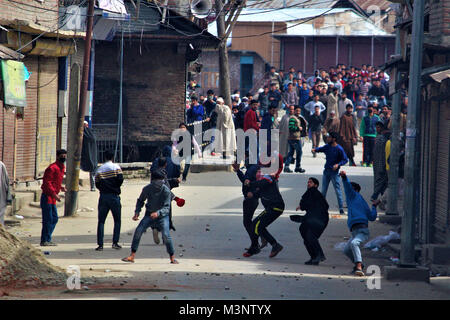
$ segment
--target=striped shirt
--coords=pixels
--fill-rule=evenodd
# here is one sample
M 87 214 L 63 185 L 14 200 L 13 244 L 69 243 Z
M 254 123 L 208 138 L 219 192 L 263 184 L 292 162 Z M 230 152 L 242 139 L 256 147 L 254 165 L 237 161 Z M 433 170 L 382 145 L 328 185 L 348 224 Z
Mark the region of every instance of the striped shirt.
M 121 169 L 119 165 L 115 164 L 111 161 L 108 161 L 99 168 L 96 174 L 95 179 L 95 183 L 101 194 L 115 194 L 119 195 L 121 192 L 120 188 L 123 182 L 123 174 Z

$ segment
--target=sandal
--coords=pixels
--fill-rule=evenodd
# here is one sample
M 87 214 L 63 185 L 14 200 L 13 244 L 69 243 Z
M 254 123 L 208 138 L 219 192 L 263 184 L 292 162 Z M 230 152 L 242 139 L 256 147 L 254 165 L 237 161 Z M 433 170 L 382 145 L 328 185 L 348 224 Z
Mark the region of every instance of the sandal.
M 129 257 L 124 257 L 126 258 L 120 259 L 125 262 L 134 263 L 135 262 L 134 259 L 133 259 Z
M 176 260 L 174 260 L 169 263 L 173 264 L 178 264 L 180 263 Z

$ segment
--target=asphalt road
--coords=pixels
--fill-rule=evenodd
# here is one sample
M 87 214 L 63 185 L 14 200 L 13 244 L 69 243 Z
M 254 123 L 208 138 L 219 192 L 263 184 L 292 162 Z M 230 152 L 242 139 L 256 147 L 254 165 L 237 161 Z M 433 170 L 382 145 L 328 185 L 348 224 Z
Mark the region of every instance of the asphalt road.
M 297 224 L 290 221 L 289 214 L 294 213 L 301 196 L 305 191 L 308 177 L 313 176 L 320 180 L 324 161 L 323 154 L 314 159 L 309 152 L 309 146 L 305 146 L 303 163 L 306 173 L 281 174 L 279 183 L 286 206 L 286 212 L 270 226 L 269 230 L 284 247 L 283 251 L 273 259 L 269 259 L 270 248 L 266 248 L 258 255 L 248 258 L 243 257 L 244 248 L 249 246 L 249 240 L 242 224 L 242 196 L 239 180 L 233 172 L 212 172 L 188 175 L 188 182 L 173 190 L 175 194 L 186 199 L 186 205 L 182 208 L 175 207 L 173 215 L 177 231 L 172 233 L 177 258 L 181 264 L 175 265 L 170 264 L 164 245 L 154 245 L 151 232 L 144 235 L 134 264 L 123 263 L 120 259 L 128 255 L 133 233 L 137 225 L 132 219 L 136 199 L 147 181 L 126 180 L 122 189 L 122 226 L 120 243 L 124 246 L 122 250 L 116 251 L 110 247 L 113 225 L 112 216 L 108 216 L 105 228 L 105 251 L 96 253 L 97 202 L 99 193 L 86 190 L 80 192 L 79 208 L 94 208 L 94 212 L 80 212 L 77 217 L 60 219 L 54 233 L 54 240 L 59 246 L 43 248 L 39 247 L 40 219 L 26 219 L 22 226 L 11 230 L 33 243 L 36 247 L 49 252 L 48 258 L 50 262 L 63 268 L 73 265 L 80 266 L 84 289 L 71 291 L 65 287 L 29 292 L 21 298 L 68 299 L 262 299 L 450 299 L 449 278 L 433 278 L 431 284 L 408 282 L 390 282 L 382 278 L 357 277 L 350 275 L 352 264 L 334 245 L 348 239 L 349 233 L 346 224 L 346 217 L 337 216 L 337 201 L 331 184 L 328 193 L 331 218 L 328 226 L 321 239 L 327 260 L 318 266 L 308 266 L 303 263 L 309 258 L 299 233 Z M 345 167 L 351 180 L 361 183 L 363 196 L 368 200 L 372 189 L 372 168 Z M 394 253 L 387 251 L 375 252 L 365 249 L 363 253 L 365 266 L 374 265 L 380 267 L 392 264 L 389 259 Z M 388 234 L 390 226 L 373 221 L 370 225 L 371 237 Z M 380 282 L 381 289 L 369 289 L 367 284 L 377 278 Z M 362 159 L 358 148 L 357 163 Z M 261 204 L 256 213 L 262 210 Z

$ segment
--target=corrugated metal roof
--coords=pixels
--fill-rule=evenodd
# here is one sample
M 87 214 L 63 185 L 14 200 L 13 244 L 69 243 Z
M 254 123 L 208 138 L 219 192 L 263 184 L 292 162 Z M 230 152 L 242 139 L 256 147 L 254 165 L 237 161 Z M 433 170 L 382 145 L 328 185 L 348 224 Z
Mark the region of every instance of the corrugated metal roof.
M 310 9 L 296 8 L 274 9 L 250 9 L 246 8 L 248 9 L 242 10 L 237 22 L 286 22 L 299 20 L 311 18 L 325 14 L 326 15 L 340 13 L 351 10 L 351 9 L 340 8 L 331 10 L 326 8 L 322 9 Z
M 329 8 L 339 1 L 333 0 L 318 0 L 314 1 L 308 0 L 247 0 L 247 8 L 283 8 L 284 4 L 287 7 L 309 8 L 313 9 L 322 8 Z

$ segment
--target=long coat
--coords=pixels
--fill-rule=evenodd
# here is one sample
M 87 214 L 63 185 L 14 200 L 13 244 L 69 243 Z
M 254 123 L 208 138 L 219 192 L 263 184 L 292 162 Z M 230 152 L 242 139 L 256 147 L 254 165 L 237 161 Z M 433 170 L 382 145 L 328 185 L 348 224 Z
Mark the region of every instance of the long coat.
M 289 114 L 285 114 L 281 119 L 279 125 L 279 144 L 280 154 L 284 157 L 282 158 L 286 158 L 288 150 L 289 127 L 289 120 L 290 116 Z
M 340 128 L 339 132 L 340 138 L 340 144 L 343 148 L 348 157 L 354 158 L 354 144 L 357 140 L 357 135 L 354 123 L 354 115 L 352 114 L 344 113 L 341 118 L 340 123 Z
M 327 108 L 327 119 L 329 116 L 331 111 L 334 110 L 336 113 L 336 117 L 339 118 L 338 101 L 338 96 L 336 96 L 331 93 L 328 95 Z
M 233 119 L 231 109 L 226 105 L 217 104 L 215 110 L 217 116 L 216 129 L 221 132 L 216 136 L 216 152 L 232 152 L 236 151 L 236 141 L 235 128 Z

